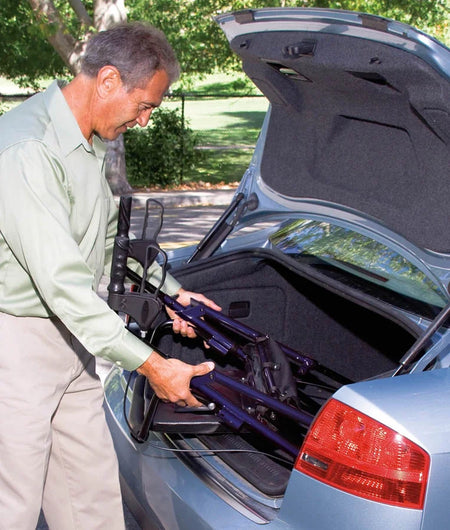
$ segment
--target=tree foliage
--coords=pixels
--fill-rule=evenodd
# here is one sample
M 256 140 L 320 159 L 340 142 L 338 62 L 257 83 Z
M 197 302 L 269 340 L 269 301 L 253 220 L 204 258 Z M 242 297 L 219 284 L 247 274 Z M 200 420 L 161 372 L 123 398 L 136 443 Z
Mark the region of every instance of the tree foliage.
M 197 135 L 187 126 L 182 117 L 179 110 L 171 110 L 163 108 L 157 108 L 154 113 L 148 127 L 141 129 L 132 128 L 125 133 L 125 144 L 127 156 L 127 170 L 129 181 L 134 187 L 143 187 L 154 185 L 162 187 L 177 185 L 182 183 L 185 171 L 192 170 L 202 158 L 202 152 L 194 149 L 198 142 Z
M 35 87 L 35 82 L 44 76 L 56 77 L 66 72 L 66 67 L 61 58 L 47 40 L 43 37 L 44 29 L 35 19 L 30 6 L 27 2 L 14 0 L 2 0 L 0 4 L 0 17 L 2 21 L 0 28 L 0 39 L 2 43 L 0 47 L 0 75 L 13 79 L 20 85 Z
M 164 31 L 177 52 L 184 73 L 208 73 L 219 67 L 222 71 L 239 68 L 238 60 L 231 52 L 223 34 L 212 18 L 217 14 L 244 9 L 264 7 L 293 7 L 297 6 L 342 9 L 358 11 L 385 16 L 407 23 L 431 34 L 450 45 L 448 0 L 299 0 L 237 0 L 233 1 L 219 0 L 128 0 L 129 19 L 143 19 L 149 21 Z
M 123 0 L 0 0 L 0 15 L 2 22 L 0 26 L 0 35 L 3 45 L 0 49 L 0 75 L 13 79 L 23 86 L 35 86 L 39 78 L 47 78 L 62 77 L 75 74 L 79 71 L 79 60 L 83 53 L 85 44 L 93 32 L 105 29 L 113 23 L 126 20 L 126 12 Z
M 183 72 L 190 73 L 208 73 L 218 68 L 223 71 L 238 67 L 238 61 L 231 53 L 223 35 L 213 18 L 216 14 L 248 8 L 289 6 L 322 7 L 353 10 L 386 16 L 409 24 L 425 31 L 450 45 L 448 0 L 254 0 L 125 0 L 33 0 L 0 0 L 0 36 L 2 44 L 0 48 L 0 74 L 30 86 L 40 77 L 56 77 L 76 72 L 76 63 L 85 41 L 93 31 L 102 29 L 117 19 L 116 10 L 123 19 L 125 7 L 129 20 L 146 20 L 163 30 L 179 56 Z

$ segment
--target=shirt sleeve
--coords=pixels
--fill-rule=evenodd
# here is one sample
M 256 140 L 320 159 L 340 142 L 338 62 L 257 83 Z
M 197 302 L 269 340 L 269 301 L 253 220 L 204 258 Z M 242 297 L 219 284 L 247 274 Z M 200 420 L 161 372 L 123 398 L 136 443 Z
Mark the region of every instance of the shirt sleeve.
M 152 350 L 125 328 L 123 321 L 95 292 L 94 272 L 87 264 L 73 235 L 70 220 L 70 192 L 60 160 L 38 141 L 27 141 L 8 149 L 8 153 L 0 155 L 0 221 L 1 233 L 11 252 L 11 260 L 15 260 L 29 276 L 34 290 L 49 314 L 56 315 L 90 353 L 104 358 L 130 370 L 137 368 L 148 358 Z

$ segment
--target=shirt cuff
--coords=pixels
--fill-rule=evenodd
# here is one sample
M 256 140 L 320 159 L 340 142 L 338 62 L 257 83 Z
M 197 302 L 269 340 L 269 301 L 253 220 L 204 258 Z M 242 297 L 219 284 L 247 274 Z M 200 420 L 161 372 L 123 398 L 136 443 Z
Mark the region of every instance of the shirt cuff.
M 115 359 L 111 358 L 109 359 L 118 366 L 126 370 L 131 371 L 135 370 L 143 364 L 150 356 L 153 352 L 153 349 L 137 337 L 127 330 L 125 330 L 126 332 L 121 343 L 120 348 L 121 352 L 120 357 Z

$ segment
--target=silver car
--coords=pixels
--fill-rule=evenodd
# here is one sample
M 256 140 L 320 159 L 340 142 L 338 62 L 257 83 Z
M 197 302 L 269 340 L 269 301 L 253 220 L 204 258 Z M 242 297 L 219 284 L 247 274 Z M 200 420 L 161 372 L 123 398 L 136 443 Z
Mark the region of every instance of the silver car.
M 143 378 L 113 368 L 105 383 L 107 417 L 119 457 L 125 499 L 143 528 L 188 529 L 288 528 L 305 529 L 443 529 L 449 527 L 450 465 L 450 295 L 450 239 L 448 198 L 450 190 L 450 50 L 432 38 L 404 24 L 369 15 L 334 10 L 269 8 L 222 15 L 217 18 L 244 70 L 271 103 L 249 167 L 229 207 L 199 246 L 168 252 L 170 271 L 187 288 L 204 293 L 223 307 L 223 314 L 241 330 L 254 330 L 275 342 L 284 351 L 281 361 L 271 358 L 250 363 L 240 357 L 241 337 L 223 352 L 203 349 L 202 343 L 173 337 L 163 318 L 148 339 L 161 351 L 193 363 L 212 357 L 218 376 L 198 388 L 205 404 L 201 411 L 181 411 L 175 406 L 159 402 Z M 267 369 L 284 371 L 295 388 L 293 396 L 274 376 L 273 388 L 261 388 L 254 375 Z M 271 397 L 272 401 L 244 391 L 239 384 Z M 214 342 L 214 332 L 202 336 Z M 226 337 L 235 330 L 227 324 Z

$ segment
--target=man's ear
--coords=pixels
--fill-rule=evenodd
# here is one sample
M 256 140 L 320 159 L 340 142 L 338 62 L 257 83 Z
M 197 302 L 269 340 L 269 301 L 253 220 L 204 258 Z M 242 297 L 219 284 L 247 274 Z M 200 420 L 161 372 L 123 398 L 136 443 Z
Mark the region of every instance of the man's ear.
M 106 65 L 100 69 L 97 75 L 97 90 L 98 94 L 101 98 L 105 98 L 113 94 L 116 90 L 122 86 L 122 82 L 120 74 L 117 68 L 111 65 Z

